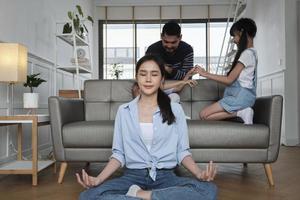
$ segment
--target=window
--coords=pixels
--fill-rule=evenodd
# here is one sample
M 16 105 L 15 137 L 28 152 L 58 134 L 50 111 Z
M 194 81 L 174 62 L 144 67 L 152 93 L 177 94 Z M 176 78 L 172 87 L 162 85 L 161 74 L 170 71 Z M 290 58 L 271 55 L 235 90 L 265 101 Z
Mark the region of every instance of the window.
M 208 70 L 212 73 L 222 73 L 220 69 L 218 71 L 217 68 L 218 62 L 219 62 L 219 66 L 223 66 L 224 62 L 224 58 L 226 53 L 227 44 L 230 36 L 229 31 L 232 24 L 233 23 L 229 23 L 227 32 L 224 45 L 223 47 L 222 56 L 220 60 L 221 61 L 219 61 L 221 49 L 222 48 L 222 44 L 226 28 L 226 22 L 213 22 L 209 24 L 210 28 L 210 37 L 209 44 L 210 42 L 208 65 Z
M 128 79 L 133 79 L 133 70 L 135 61 L 133 51 L 134 46 L 133 43 L 134 42 L 133 35 L 133 25 L 128 23 L 129 24 L 105 24 L 103 30 L 103 71 L 103 79 L 114 79 L 115 70 L 121 70 L 119 78 Z M 117 68 L 114 66 L 118 66 Z
M 140 54 L 137 56 L 137 60 L 142 57 L 145 53 L 147 49 L 151 44 L 160 40 L 160 32 L 161 28 L 160 24 L 150 24 L 147 23 L 143 24 L 137 24 L 136 29 L 137 47 L 141 51 L 137 52 Z
M 120 66 L 121 72 L 119 79 L 133 79 L 135 72 L 135 62 L 145 54 L 148 47 L 153 43 L 160 40 L 160 35 L 162 27 L 165 22 L 139 21 L 134 22 L 130 21 L 108 21 L 106 25 L 102 20 L 100 26 L 99 40 L 102 40 L 99 47 L 100 55 L 99 59 L 103 68 L 99 69 L 100 78 L 109 79 L 116 78 L 113 76 L 116 65 Z M 194 65 L 198 65 L 202 66 L 213 73 L 217 73 L 217 66 L 227 23 L 222 20 L 212 22 L 196 20 L 186 20 L 181 23 L 182 31 L 182 40 L 190 44 L 194 50 Z M 229 35 L 227 32 L 224 47 L 227 45 Z M 221 55 L 224 57 L 226 48 Z M 219 64 L 222 64 L 223 59 L 221 59 Z M 197 75 L 192 78 L 199 78 Z M 226 31 L 229 32 L 229 27 Z
M 181 25 L 182 29 L 182 40 L 186 42 L 192 46 L 194 51 L 194 65 L 204 66 L 202 67 L 206 68 L 206 39 L 206 24 L 204 23 L 184 23 Z M 200 77 L 196 75 L 192 78 L 196 79 Z

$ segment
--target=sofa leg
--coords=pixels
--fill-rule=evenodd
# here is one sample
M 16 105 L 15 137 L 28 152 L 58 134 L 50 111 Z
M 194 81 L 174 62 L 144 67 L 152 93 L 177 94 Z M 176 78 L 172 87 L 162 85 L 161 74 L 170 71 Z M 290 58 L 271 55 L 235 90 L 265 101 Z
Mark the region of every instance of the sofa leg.
M 272 172 L 271 164 L 264 164 L 265 172 L 267 176 L 270 186 L 274 186 L 274 182 Z
M 66 172 L 67 166 L 67 162 L 62 162 L 60 166 L 59 176 L 58 179 L 58 183 L 60 183 L 61 184 L 63 180 L 65 172 Z

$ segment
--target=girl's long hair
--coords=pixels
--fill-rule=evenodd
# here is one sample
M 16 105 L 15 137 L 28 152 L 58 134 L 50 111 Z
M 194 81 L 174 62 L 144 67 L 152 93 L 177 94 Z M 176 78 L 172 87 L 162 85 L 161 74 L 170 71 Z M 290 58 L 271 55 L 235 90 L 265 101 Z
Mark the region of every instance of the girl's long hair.
M 255 23 L 252 19 L 248 18 L 241 18 L 241 19 L 235 22 L 232 26 L 230 30 L 230 35 L 233 36 L 236 31 L 241 32 L 241 35 L 239 43 L 237 45 L 238 48 L 231 68 L 227 75 L 229 75 L 231 72 L 235 67 L 240 57 L 242 52 L 247 48 L 248 42 L 248 37 L 254 38 L 256 34 L 257 30 L 256 24 Z
M 163 120 L 162 122 L 165 123 L 166 121 L 168 125 L 173 124 L 171 123 L 175 122 L 175 117 L 172 111 L 171 106 L 170 99 L 159 87 L 158 91 L 157 100 Z M 164 62 L 158 57 L 154 55 L 150 54 L 148 55 L 146 55 L 139 59 L 139 60 L 136 65 L 136 70 L 135 72 L 137 77 L 139 69 L 142 64 L 147 61 L 154 61 L 159 67 L 162 77 L 163 78 L 165 77 L 165 73 Z

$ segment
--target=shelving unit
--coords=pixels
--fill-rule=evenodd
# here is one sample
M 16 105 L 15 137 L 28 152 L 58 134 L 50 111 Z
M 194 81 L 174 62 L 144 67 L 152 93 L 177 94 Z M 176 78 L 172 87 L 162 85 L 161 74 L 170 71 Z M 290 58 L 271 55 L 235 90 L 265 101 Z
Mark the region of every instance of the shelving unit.
M 56 69 L 55 76 L 55 85 L 56 83 L 56 78 L 57 70 L 60 70 L 68 72 L 73 74 L 73 81 L 75 84 L 75 78 L 76 80 L 76 90 L 77 88 L 79 98 L 83 97 L 81 95 L 80 74 L 87 74 L 92 72 L 92 57 L 91 55 L 89 35 L 87 34 L 84 39 L 78 36 L 73 28 L 71 33 L 63 34 L 62 31 L 61 27 L 68 22 L 57 22 L 56 24 L 55 47 L 55 71 Z M 71 60 L 69 65 L 63 64 L 59 64 L 58 61 L 58 42 L 59 40 L 64 42 L 72 47 L 73 55 L 73 56 L 75 63 L 71 64 Z M 89 64 L 90 65 L 84 65 L 84 66 L 79 63 L 77 50 L 80 48 L 83 48 L 87 50 L 87 57 Z M 69 22 L 72 23 L 72 27 L 74 27 L 73 22 Z M 55 86 L 55 93 L 56 91 L 56 84 Z

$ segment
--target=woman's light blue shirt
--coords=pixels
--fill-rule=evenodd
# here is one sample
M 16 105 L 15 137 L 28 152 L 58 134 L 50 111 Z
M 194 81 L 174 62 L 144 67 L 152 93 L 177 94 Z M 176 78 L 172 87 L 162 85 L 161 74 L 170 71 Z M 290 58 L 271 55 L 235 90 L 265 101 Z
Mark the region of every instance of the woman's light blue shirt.
M 150 177 L 155 181 L 156 175 L 156 169 L 169 169 L 173 168 L 178 164 L 180 164 L 184 157 L 191 155 L 189 144 L 187 129 L 187 125 L 184 112 L 180 104 L 175 103 L 171 103 L 171 107 L 176 119 L 171 125 L 166 124 L 168 122 L 162 123 L 162 117 L 159 108 L 153 113 L 153 130 L 154 134 L 151 148 L 149 152 L 142 139 L 142 138 L 138 113 L 138 104 L 139 96 L 130 102 L 120 106 L 116 115 L 114 130 L 114 134 L 112 150 L 112 158 L 114 158 L 121 162 L 122 168 L 125 164 L 128 169 L 141 169 L 148 168 Z

